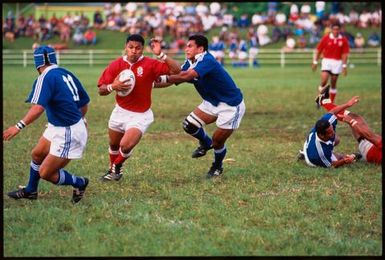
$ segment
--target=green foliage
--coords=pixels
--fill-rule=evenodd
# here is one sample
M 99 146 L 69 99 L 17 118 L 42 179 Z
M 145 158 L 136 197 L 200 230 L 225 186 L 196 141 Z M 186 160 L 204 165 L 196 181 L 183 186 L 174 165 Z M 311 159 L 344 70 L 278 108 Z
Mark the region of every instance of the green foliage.
M 98 178 L 108 169 L 108 157 L 107 122 L 114 105 L 114 96 L 97 96 L 96 84 L 103 67 L 70 67 L 81 80 L 91 96 L 90 110 L 87 116 L 89 124 L 89 138 L 86 153 L 82 159 L 72 161 L 67 168 L 73 174 L 90 177 L 90 183 L 84 199 L 74 206 L 70 203 L 72 187 L 58 187 L 41 180 L 38 201 L 14 201 L 5 196 L 7 192 L 28 181 L 30 152 L 43 131 L 46 121 L 44 116 L 24 130 L 11 141 L 3 144 L 4 253 L 5 257 L 26 256 L 165 256 L 284 255 L 382 255 L 382 204 L 381 167 L 361 162 L 337 169 L 310 168 L 295 159 L 312 125 L 325 111 L 315 109 L 314 98 L 319 81 L 319 74 L 311 72 L 308 66 L 281 68 L 265 67 L 258 69 L 228 69 L 244 94 L 246 113 L 240 127 L 227 141 L 228 157 L 234 160 L 225 162 L 223 177 L 206 181 L 205 175 L 213 159 L 212 151 L 200 159 L 191 159 L 191 153 L 198 143 L 182 131 L 181 122 L 201 101 L 193 86 L 186 84 L 153 91 L 153 108 L 155 120 L 125 165 L 123 179 L 118 183 L 101 183 Z M 359 95 L 362 101 L 350 110 L 363 115 L 375 132 L 381 133 L 381 74 L 378 66 L 356 66 L 347 76 L 339 78 L 337 103 L 344 102 L 354 95 Z M 6 65 L 3 69 L 3 123 L 5 128 L 18 121 L 30 106 L 23 103 L 37 74 L 33 67 L 23 68 Z M 339 123 L 337 131 L 342 138 L 336 152 L 349 153 L 357 151 L 357 146 L 347 125 Z M 216 126 L 211 125 L 205 129 L 211 134 Z

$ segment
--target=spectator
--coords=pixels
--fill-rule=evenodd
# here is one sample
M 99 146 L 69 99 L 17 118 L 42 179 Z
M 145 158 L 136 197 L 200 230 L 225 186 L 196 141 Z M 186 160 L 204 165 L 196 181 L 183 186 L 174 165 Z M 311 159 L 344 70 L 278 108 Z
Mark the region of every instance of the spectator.
M 266 25 L 262 24 L 258 26 L 257 31 L 258 43 L 259 41 L 260 46 L 263 46 L 270 43 L 271 41 L 270 37 L 268 35 L 268 27 Z
M 324 15 L 325 7 L 325 3 L 326 5 L 325 1 L 316 1 L 315 5 L 316 11 L 316 15 L 318 20 L 321 20 Z
M 96 39 L 96 34 L 92 29 L 92 27 L 89 27 L 86 31 L 83 36 L 83 44 L 87 45 L 90 44 L 95 45 L 96 43 L 97 37 Z
M 238 21 L 238 27 L 242 28 L 246 28 L 249 27 L 250 22 L 249 21 L 248 16 L 247 14 L 243 14 Z
M 252 17 L 251 22 L 253 26 L 257 26 L 264 23 L 265 21 L 265 20 L 261 13 L 260 12 L 256 12 Z
M 59 25 L 58 25 L 60 33 L 60 40 L 65 43 L 68 43 L 70 39 L 71 35 L 71 30 L 70 26 L 63 22 L 59 22 Z
M 354 38 L 355 47 L 358 49 L 362 50 L 364 48 L 365 44 L 365 40 L 361 33 L 359 31 L 356 35 L 355 40 Z
M 295 24 L 298 19 L 299 19 L 299 14 L 298 16 L 299 12 L 298 7 L 297 5 L 293 3 L 290 8 L 290 14 L 288 23 L 291 25 Z
M 275 19 L 275 23 L 274 24 L 278 26 L 283 26 L 285 25 L 287 20 L 286 15 L 282 12 L 278 12 L 276 15 Z
M 373 32 L 368 38 L 368 42 L 367 42 L 369 46 L 373 47 L 377 47 L 379 46 L 381 42 L 380 41 L 380 37 L 378 33 L 377 32 Z
M 81 45 L 83 42 L 84 38 L 83 34 L 79 28 L 76 28 L 72 38 L 73 38 L 73 41 L 75 45 Z
M 305 36 L 303 35 L 302 35 L 297 39 L 298 47 L 302 49 L 303 49 L 307 47 L 307 41 Z
M 99 10 L 97 10 L 94 14 L 93 23 L 93 27 L 96 29 L 103 29 L 104 27 L 104 21 L 101 14 Z
M 292 36 L 288 36 L 286 41 L 286 45 L 281 49 L 285 52 L 292 52 L 294 49 L 296 44 L 295 40 Z

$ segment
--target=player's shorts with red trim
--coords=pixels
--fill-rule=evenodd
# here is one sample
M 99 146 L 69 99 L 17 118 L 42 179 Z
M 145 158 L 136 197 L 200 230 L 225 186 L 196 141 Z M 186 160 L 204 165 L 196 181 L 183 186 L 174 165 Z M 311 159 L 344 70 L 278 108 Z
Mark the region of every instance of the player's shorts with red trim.
M 380 146 L 376 146 L 367 140 L 366 139 L 362 139 L 359 144 L 359 150 L 363 157 L 363 159 L 370 163 L 382 164 L 382 141 Z

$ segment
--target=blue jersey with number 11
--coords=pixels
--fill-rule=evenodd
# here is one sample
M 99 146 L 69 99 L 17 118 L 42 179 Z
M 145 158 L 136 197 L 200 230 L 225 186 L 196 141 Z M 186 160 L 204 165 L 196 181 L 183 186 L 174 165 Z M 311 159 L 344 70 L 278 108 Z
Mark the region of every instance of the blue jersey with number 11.
M 80 108 L 89 103 L 90 100 L 88 95 L 80 82 L 74 74 L 63 68 L 61 68 L 56 65 L 51 65 L 45 69 L 41 75 L 36 79 L 33 85 L 32 91 L 26 101 L 31 103 L 40 105 L 45 108 L 48 122 L 55 126 L 69 126 L 75 124 L 81 119 L 82 115 L 79 109 Z

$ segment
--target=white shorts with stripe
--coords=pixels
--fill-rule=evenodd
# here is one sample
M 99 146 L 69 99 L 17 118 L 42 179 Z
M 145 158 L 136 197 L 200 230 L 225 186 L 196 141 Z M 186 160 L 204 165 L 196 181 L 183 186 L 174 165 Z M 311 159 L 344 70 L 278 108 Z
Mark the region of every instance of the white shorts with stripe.
M 88 135 L 86 126 L 82 118 L 80 121 L 75 124 L 67 127 L 63 127 L 55 126 L 49 123 L 42 136 L 51 142 L 50 149 L 49 153 L 55 156 L 62 158 L 73 159 L 77 159 L 81 158 L 86 146 Z
M 342 71 L 342 60 L 337 60 L 333 59 L 323 58 L 322 61 L 321 71 L 329 71 L 333 74 L 340 74 Z
M 372 143 L 365 139 L 362 139 L 360 142 L 358 147 L 360 152 L 362 156 L 365 161 L 369 161 L 367 159 L 367 155 L 369 151 L 374 145 Z
M 238 129 L 242 119 L 245 112 L 245 105 L 243 100 L 239 105 L 235 106 L 229 106 L 228 104 L 221 102 L 217 106 L 213 106 L 210 102 L 204 100 L 198 107 L 202 111 L 206 113 L 217 117 L 216 124 L 218 128 L 227 129 Z
M 114 109 L 111 114 L 108 125 L 109 128 L 115 131 L 123 133 L 131 128 L 136 128 L 140 130 L 143 135 L 154 120 L 154 116 L 152 110 L 150 109 L 142 113 L 134 112 L 124 109 L 116 104 Z

